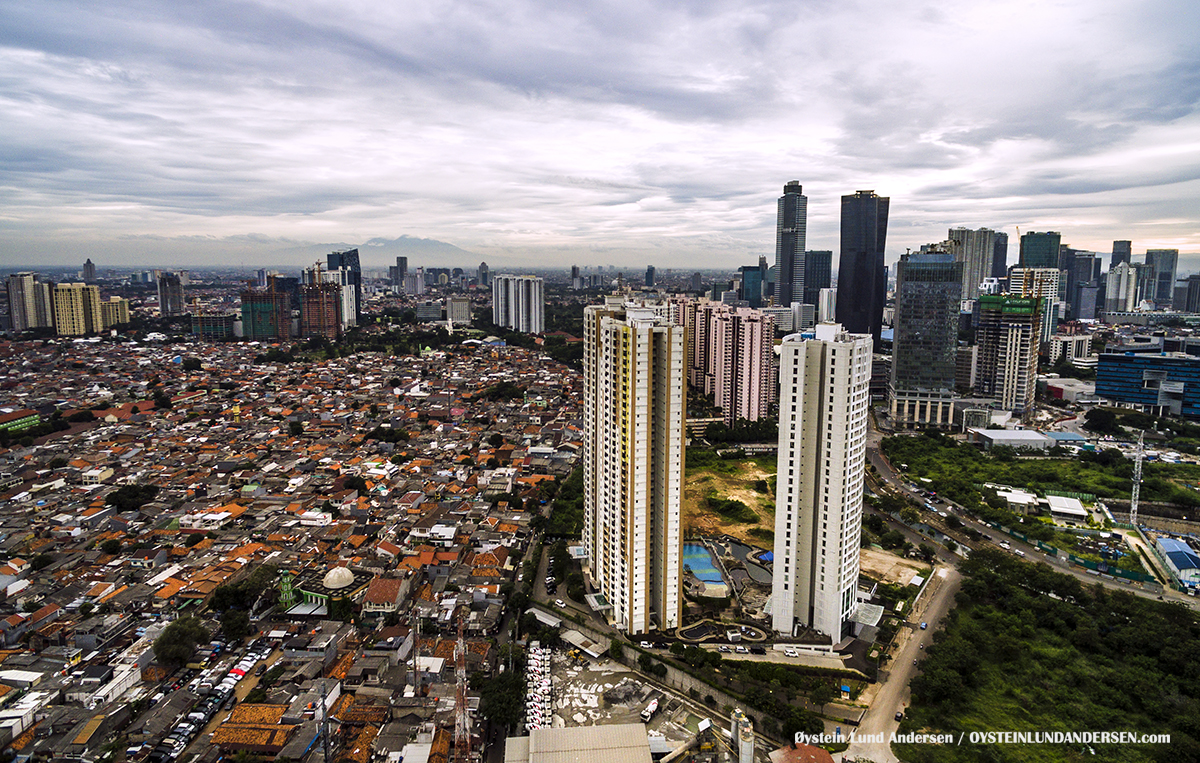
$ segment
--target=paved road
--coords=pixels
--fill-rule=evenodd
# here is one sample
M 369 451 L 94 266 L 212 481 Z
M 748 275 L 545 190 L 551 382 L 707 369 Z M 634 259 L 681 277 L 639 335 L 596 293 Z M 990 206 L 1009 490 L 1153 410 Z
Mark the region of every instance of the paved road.
M 910 697 L 910 681 L 919 669 L 913 662 L 923 657 L 923 648 L 931 642 L 930 636 L 940 625 L 953 604 L 955 595 L 961 585 L 961 576 L 953 567 L 939 567 L 910 617 L 905 621 L 903 633 L 897 635 L 898 648 L 890 664 L 881 669 L 879 682 L 871 687 L 864 699 L 869 702 L 869 709 L 854 734 L 872 735 L 883 734 L 886 741 L 898 728 L 899 722 L 895 720 L 895 713 L 907 707 Z M 861 758 L 880 763 L 899 763 L 887 741 L 880 743 L 852 743 L 843 755 L 850 759 Z M 920 622 L 928 622 L 928 630 L 920 630 Z
M 960 507 L 948 501 L 941 505 L 952 512 L 964 523 L 965 528 L 971 528 L 986 536 L 992 537 L 995 544 L 1004 539 L 1010 544 L 1013 551 L 1020 550 L 1026 560 L 1045 562 L 1058 571 L 1074 576 L 1089 586 L 1098 583 L 1109 589 L 1124 591 L 1150 599 L 1160 598 L 1158 592 L 1146 590 L 1136 586 L 1117 582 L 1088 574 L 1078 567 L 1067 565 L 1065 560 L 1045 553 L 1037 547 L 1008 536 L 973 518 Z M 888 485 L 923 502 L 923 497 L 909 488 L 906 482 L 894 473 L 874 442 L 869 442 L 867 453 L 870 461 L 876 468 L 880 476 Z M 1168 588 L 1162 592 L 1162 599 L 1180 603 L 1200 612 L 1200 600 Z M 922 511 L 922 521 L 929 521 L 928 512 Z M 899 523 L 892 520 L 892 526 L 905 530 Z M 945 554 L 939 547 L 939 559 L 945 559 Z

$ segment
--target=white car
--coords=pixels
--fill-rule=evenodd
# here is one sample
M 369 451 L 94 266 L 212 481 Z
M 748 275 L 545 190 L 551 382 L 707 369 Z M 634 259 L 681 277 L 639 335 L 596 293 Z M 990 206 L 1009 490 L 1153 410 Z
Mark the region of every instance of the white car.
M 798 652 L 793 649 L 785 649 L 784 652 L 785 656 L 792 658 L 798 657 Z
M 749 649 L 743 646 L 739 645 L 736 648 L 736 653 L 741 654 L 749 654 Z
M 564 608 L 566 607 L 566 603 L 561 599 L 556 599 L 555 601 L 555 605 L 560 608 Z

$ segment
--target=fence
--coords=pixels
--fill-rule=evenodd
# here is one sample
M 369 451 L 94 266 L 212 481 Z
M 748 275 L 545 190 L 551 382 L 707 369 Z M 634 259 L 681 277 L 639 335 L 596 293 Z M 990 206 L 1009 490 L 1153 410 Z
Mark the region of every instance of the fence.
M 1097 572 L 1115 577 L 1142 583 L 1149 582 L 1158 582 L 1152 575 L 1127 570 L 1105 563 L 1100 563 L 1085 559 L 1072 554 L 1068 554 L 1068 560 L 1072 563 Z

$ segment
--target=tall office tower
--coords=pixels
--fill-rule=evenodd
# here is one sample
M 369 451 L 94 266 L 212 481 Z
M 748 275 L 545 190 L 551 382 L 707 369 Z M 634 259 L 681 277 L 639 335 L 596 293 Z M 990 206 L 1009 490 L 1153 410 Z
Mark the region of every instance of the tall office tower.
M 656 271 L 655 266 L 647 266 L 644 281 L 644 286 L 648 288 L 653 288 L 655 285 L 655 277 Z
M 889 390 L 891 416 L 897 428 L 912 428 L 918 424 L 949 428 L 953 423 L 957 339 L 964 263 L 951 254 L 936 253 L 924 254 L 903 254 L 897 266 L 897 277 L 892 369 Z
M 163 272 L 157 278 L 159 312 L 162 317 L 182 315 L 186 312 L 186 305 L 182 280 L 178 273 L 172 272 Z
M 86 283 L 91 284 L 96 282 L 96 269 L 94 264 L 90 258 L 88 258 L 83 265 L 82 273 L 83 281 Z
M 1055 268 L 1015 268 L 1010 271 L 1009 291 L 1012 295 L 1040 299 L 1041 323 L 1038 342 L 1046 342 L 1056 333 L 1061 305 L 1059 290 L 1061 278 L 1060 271 Z
M 481 262 L 477 269 L 476 280 L 477 286 L 484 287 L 490 285 L 490 270 L 486 262 Z
M 130 303 L 128 299 L 114 296 L 100 303 L 102 328 L 107 329 L 115 326 L 128 324 L 130 320 Z
M 1102 263 L 1100 255 L 1096 253 L 1075 250 L 1071 250 L 1070 254 L 1064 257 L 1062 264 L 1066 274 L 1066 288 L 1061 296 L 1070 306 L 1070 318 L 1077 319 L 1084 317 L 1077 308 L 1079 301 L 1079 289 L 1086 284 L 1099 281 Z
M 747 302 L 750 307 L 757 309 L 763 306 L 762 294 L 763 290 L 763 272 L 759 266 L 741 266 L 739 270 L 741 287 L 739 298 Z
M 362 276 L 359 252 L 356 248 L 340 252 L 332 252 L 327 255 L 327 266 L 329 271 L 338 270 L 349 271 L 349 284 L 353 287 L 354 299 L 353 322 L 349 322 L 349 315 L 344 321 L 349 325 L 358 325 L 362 323 L 363 298 L 362 293 Z
M 973 299 L 978 296 L 980 284 L 993 273 L 996 256 L 996 244 L 998 233 L 990 229 L 982 228 L 975 230 L 964 228 L 951 228 L 948 232 L 949 251 L 954 255 L 954 259 L 962 264 L 962 281 L 960 289 L 963 299 Z M 1005 247 L 1004 256 L 1007 257 L 1007 238 L 1005 235 Z
M 65 283 L 54 286 L 53 293 L 54 328 L 59 336 L 79 336 L 103 330 L 103 320 L 101 311 L 99 290 L 97 286 L 80 283 Z
M 710 348 L 707 356 L 708 366 L 705 370 L 705 394 L 712 394 L 717 405 L 722 406 L 724 423 L 731 426 L 739 419 L 756 421 L 766 417 L 775 398 L 777 387 L 777 367 L 774 352 L 775 324 L 773 318 L 753 308 L 733 308 L 723 305 L 714 305 L 712 309 L 697 312 L 710 322 L 705 331 Z
M 1106 283 L 1104 313 L 1125 312 L 1135 310 L 1138 303 L 1138 281 L 1139 271 L 1132 263 L 1122 261 L 1111 267 L 1106 276 Z
M 1102 281 L 1097 280 L 1078 284 L 1075 293 L 1075 301 L 1072 305 L 1071 316 L 1073 320 L 1096 320 L 1098 317 L 1097 313 L 1103 310 L 1102 296 L 1104 286 Z
M 273 276 L 268 276 L 268 285 L 266 290 L 248 289 L 240 293 L 243 338 L 247 340 L 285 340 L 293 337 L 290 294 L 278 289 L 277 279 Z
M 832 282 L 832 250 L 812 250 L 805 253 L 805 271 L 803 295 L 802 301 L 806 304 L 817 305 L 821 290 L 829 288 Z
M 837 290 L 833 288 L 824 288 L 819 291 L 817 306 L 817 315 L 816 319 L 818 323 L 833 322 L 836 317 Z
M 1061 242 L 1061 234 L 1057 232 L 1029 232 L 1021 236 L 1020 247 L 1019 267 L 1026 268 L 1058 268 Z
M 584 400 L 584 549 L 588 557 L 585 572 L 611 606 L 608 617 L 615 628 L 628 633 L 675 629 L 680 623 L 682 560 L 681 502 L 685 448 L 685 327 L 670 323 L 651 308 L 609 297 L 604 304 L 585 307 Z
M 6 280 L 7 292 L 12 332 L 20 332 L 31 328 L 50 327 L 54 324 L 50 293 L 51 283 L 40 281 L 39 274 L 32 272 L 18 272 L 8 276 Z
M 1182 292 L 1178 300 L 1179 304 L 1175 306 L 1176 310 L 1193 313 L 1200 312 L 1200 274 L 1194 274 L 1180 280 L 1181 286 L 1177 288 L 1177 295 L 1181 290 Z
M 978 347 L 975 375 L 975 392 L 978 396 L 996 399 L 1002 407 L 1027 420 L 1033 415 L 1041 318 L 1040 299 L 1000 295 L 981 295 L 978 300 L 980 315 L 976 336 Z
M 523 333 L 542 333 L 544 329 L 544 287 L 543 278 L 534 276 L 498 275 L 493 278 L 493 323 Z
M 890 198 L 877 196 L 874 191 L 866 190 L 842 197 L 841 214 L 841 245 L 837 302 L 837 320 L 849 333 L 869 333 L 878 347 L 880 339 L 883 311 L 887 288 L 887 271 L 884 260 Z
M 301 286 L 301 300 L 300 333 L 301 337 L 320 337 L 331 340 L 336 340 L 341 336 L 343 321 L 342 311 L 343 301 L 342 287 L 338 283 L 316 278 Z
M 257 280 L 254 285 L 258 288 L 262 289 L 267 287 L 267 281 L 268 271 L 265 269 L 259 269 L 256 274 Z
M 1122 262 L 1127 263 L 1131 263 L 1132 255 L 1132 243 L 1128 240 L 1115 240 L 1113 244 L 1109 268 L 1110 270 Z
M 694 272 L 691 277 L 690 290 L 695 292 L 699 292 L 703 291 L 703 284 L 701 272 Z
M 405 279 L 408 274 L 408 268 L 407 257 L 396 257 L 396 265 L 389 267 L 389 280 L 392 287 L 397 290 L 403 290 L 405 286 Z
M 841 641 L 856 605 L 870 381 L 872 362 L 872 341 L 869 335 L 846 333 L 838 323 L 817 324 L 813 340 L 796 333 L 785 337 L 780 348 L 780 409 L 773 580 L 773 629 L 792 636 L 801 628 L 811 628 L 826 635 L 831 645 Z
M 775 301 L 776 306 L 789 307 L 793 301 L 802 301 L 804 291 L 807 197 L 803 195 L 800 181 L 791 181 L 784 186 L 784 195 L 778 199 L 777 212 L 776 282 Z
M 990 277 L 1000 279 L 1006 277 L 1007 271 L 1008 249 L 1008 234 L 1003 232 L 995 232 L 994 245 L 994 249 Z
M 1173 291 L 1176 278 L 1179 249 L 1149 249 L 1146 253 L 1146 264 L 1152 271 L 1150 276 L 1154 284 L 1151 299 L 1161 306 L 1169 305 L 1173 297 Z
M 570 276 L 572 279 L 579 278 L 581 274 L 580 268 L 576 265 L 571 265 Z

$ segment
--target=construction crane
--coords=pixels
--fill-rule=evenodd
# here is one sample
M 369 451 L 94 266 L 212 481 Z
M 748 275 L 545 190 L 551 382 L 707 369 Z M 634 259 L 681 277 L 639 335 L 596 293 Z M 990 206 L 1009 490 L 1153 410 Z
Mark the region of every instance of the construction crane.
M 458 634 L 455 651 L 456 698 L 455 716 L 454 763 L 471 763 L 470 729 L 468 705 L 466 660 L 465 616 L 460 613 L 458 620 Z
M 1136 531 L 1137 521 L 1137 515 L 1140 486 L 1142 479 L 1142 474 L 1144 451 L 1144 430 L 1139 432 L 1139 436 L 1135 458 L 1133 481 L 1131 492 L 1130 513 L 1130 523 Z

